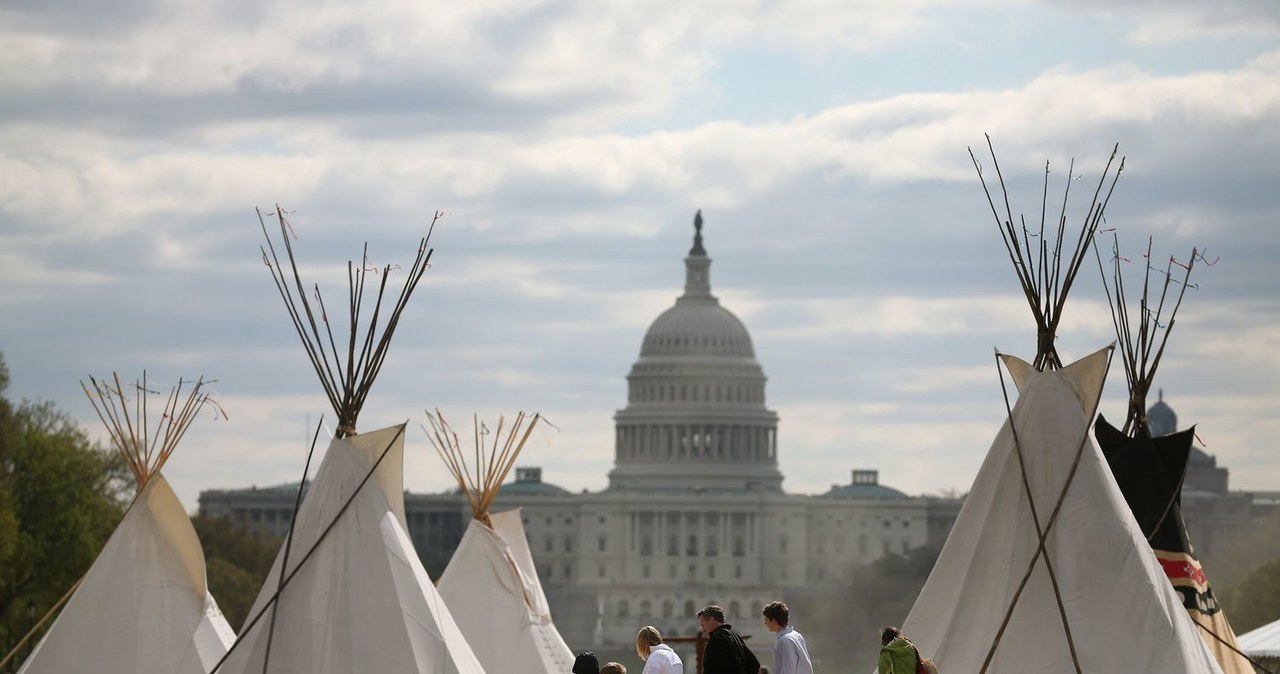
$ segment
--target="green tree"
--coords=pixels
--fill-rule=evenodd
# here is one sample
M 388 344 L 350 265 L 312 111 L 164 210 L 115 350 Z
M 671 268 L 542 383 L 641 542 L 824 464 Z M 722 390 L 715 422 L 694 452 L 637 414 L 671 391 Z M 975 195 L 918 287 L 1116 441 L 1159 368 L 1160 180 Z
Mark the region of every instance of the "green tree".
M 1230 601 L 1227 614 L 1234 630 L 1238 633 L 1244 633 L 1280 618 L 1280 557 L 1258 568 L 1229 593 Z
M 9 652 L 37 620 L 45 614 L 89 568 L 120 519 L 131 492 L 123 463 L 116 454 L 99 449 L 69 417 L 49 403 L 23 402 L 15 407 L 4 395 L 10 380 L 0 357 L 0 656 Z
M 282 544 L 281 539 L 268 536 L 258 537 L 249 532 L 243 525 L 228 518 L 203 516 L 196 516 L 191 518 L 204 550 L 209 591 L 216 599 L 224 615 L 234 629 L 243 625 Z

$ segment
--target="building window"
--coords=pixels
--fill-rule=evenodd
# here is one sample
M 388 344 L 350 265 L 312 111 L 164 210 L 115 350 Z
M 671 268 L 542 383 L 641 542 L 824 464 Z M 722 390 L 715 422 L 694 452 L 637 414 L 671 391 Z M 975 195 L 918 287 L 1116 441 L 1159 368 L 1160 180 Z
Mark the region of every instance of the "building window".
M 787 554 L 788 543 L 788 539 L 785 535 L 780 537 L 779 542 L 779 550 L 780 554 Z
M 688 538 L 688 542 L 686 550 L 686 555 L 691 556 L 697 556 L 698 552 L 697 537 L 691 534 Z
M 598 551 L 602 552 L 606 551 L 607 543 L 607 538 L 601 535 L 598 539 Z
M 564 545 L 564 553 L 571 553 L 572 551 L 573 537 L 566 537 L 563 539 Z
M 736 600 L 730 601 L 729 610 L 729 615 L 735 618 L 741 616 L 741 609 L 740 602 Z
M 697 610 L 695 606 L 695 602 L 692 600 L 687 600 L 685 604 L 684 610 L 684 614 L 690 617 L 694 617 Z
M 598 576 L 602 579 L 606 577 L 606 567 L 603 563 L 598 566 Z
M 885 554 L 891 554 L 891 542 L 887 539 L 883 539 L 883 549 Z
M 648 618 L 651 613 L 651 605 L 650 601 L 646 599 L 641 601 L 639 609 L 640 617 Z
M 649 556 L 653 554 L 652 538 L 650 534 L 644 534 L 641 539 L 641 547 L 640 554 L 643 556 Z
M 550 536 L 545 539 L 545 552 L 549 553 L 553 552 L 554 546 L 553 540 Z
M 737 564 L 735 567 L 735 579 L 741 579 L 743 574 L 741 565 Z
M 564 577 L 567 579 L 571 579 L 572 575 L 571 568 L 572 570 L 571 564 L 565 562 L 564 569 Z
M 647 563 L 642 566 L 642 577 L 646 579 L 650 578 L 650 567 Z
M 629 609 L 629 602 L 625 599 L 620 599 L 617 606 L 618 612 L 618 617 L 625 618 L 629 617 L 630 610 Z
M 670 556 L 678 556 L 678 535 L 673 534 L 669 537 L 668 554 Z
M 662 616 L 664 618 L 668 618 L 672 617 L 674 608 L 672 601 L 668 599 L 663 601 Z
M 715 564 L 710 564 L 708 567 L 708 573 L 707 575 L 709 579 L 715 579 Z

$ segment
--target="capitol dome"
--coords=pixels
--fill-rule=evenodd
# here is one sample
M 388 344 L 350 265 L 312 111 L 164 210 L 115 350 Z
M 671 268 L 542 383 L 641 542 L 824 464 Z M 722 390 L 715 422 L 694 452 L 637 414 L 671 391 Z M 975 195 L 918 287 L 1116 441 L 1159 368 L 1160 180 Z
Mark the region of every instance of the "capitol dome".
M 1158 401 L 1147 410 L 1147 420 L 1149 432 L 1152 437 L 1161 437 L 1177 432 L 1177 415 L 1169 405 L 1163 401 L 1163 392 L 1161 388 L 1158 392 Z
M 652 323 L 643 340 L 640 358 L 679 356 L 728 356 L 754 359 L 754 352 L 750 336 L 745 326 L 733 313 L 721 306 L 716 298 L 697 298 L 681 297 L 674 306 L 666 310 Z
M 617 443 L 615 467 L 610 474 L 611 489 L 723 489 L 780 490 L 782 477 L 777 468 L 776 445 L 777 414 L 765 407 L 765 375 L 755 356 L 752 341 L 746 326 L 711 293 L 709 274 L 711 261 L 703 245 L 701 212 L 695 218 L 695 240 L 685 259 L 686 276 L 684 292 L 673 305 L 654 320 L 642 340 L 639 357 L 628 376 L 628 406 L 615 415 Z

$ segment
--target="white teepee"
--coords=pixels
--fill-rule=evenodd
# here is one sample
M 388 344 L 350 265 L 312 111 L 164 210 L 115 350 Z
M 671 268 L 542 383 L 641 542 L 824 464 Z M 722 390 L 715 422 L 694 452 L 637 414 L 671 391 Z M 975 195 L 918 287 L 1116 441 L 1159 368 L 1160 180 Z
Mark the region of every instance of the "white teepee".
M 157 428 L 159 445 L 150 439 L 144 402 L 131 407 L 117 376 L 114 388 L 94 381 L 92 390 L 84 388 L 105 422 L 114 443 L 133 471 L 139 490 L 122 520 L 52 626 L 18 672 L 22 674 L 59 674 L 89 671 L 106 674 L 132 674 L 138 672 L 172 672 L 176 674 L 207 674 L 236 637 L 207 589 L 204 556 L 195 531 L 179 499 L 159 471 L 208 396 L 201 392 L 202 382 L 196 382 L 181 408 L 177 407 L 182 383 L 173 389 Z M 147 395 L 146 375 L 137 387 L 139 399 Z
M 302 289 L 283 211 L 276 209 L 289 266 L 281 264 L 269 234 L 263 256 L 337 418 L 337 432 L 299 507 L 291 530 L 236 642 L 218 671 L 224 674 L 354 674 L 358 672 L 409 674 L 480 674 L 484 672 L 425 571 L 407 533 L 403 499 L 404 424 L 357 435 L 356 421 L 386 356 L 394 330 L 412 292 L 427 269 L 431 251 L 424 236 L 396 300 L 385 312 L 383 303 L 388 277 L 395 267 L 374 268 L 366 260 L 349 266 L 346 347 L 339 352 L 318 287 L 315 308 Z M 365 279 L 369 273 L 380 275 L 367 326 L 363 324 Z
M 932 572 L 902 628 L 923 653 L 933 658 L 943 671 L 978 672 L 1063 673 L 1078 671 L 1100 674 L 1142 672 L 1220 672 L 1161 569 L 1110 474 L 1107 464 L 1089 437 L 1089 425 L 1106 372 L 1110 349 L 1104 349 L 1058 371 L 1039 372 L 1019 359 L 1003 356 L 1019 390 L 1018 401 L 987 455 Z M 1037 530 L 1047 531 L 1043 554 L 1039 554 Z
M 1070 288 L 1100 223 L 1125 161 L 1111 172 L 1116 153 L 1113 149 L 1078 235 L 1067 234 L 1065 214 L 1074 171 L 1067 170 L 1061 214 L 1046 228 L 1049 167 L 1046 163 L 1039 233 L 1029 230 L 1025 218 L 1014 219 L 1006 192 L 1001 215 L 973 156 L 995 220 L 1036 323 L 1037 346 L 1034 364 L 1000 354 L 1018 389 L 1018 398 L 991 447 L 933 569 L 902 628 L 923 654 L 934 659 L 941 671 L 1034 674 L 1222 673 L 1158 564 L 1089 432 L 1114 347 L 1108 347 L 1063 368 L 1055 339 Z M 1005 182 L 992 150 L 992 165 L 1003 189 Z M 1074 240 L 1074 251 L 1062 246 Z
M 475 514 L 437 585 L 459 626 L 488 672 L 518 672 L 536 674 L 563 674 L 573 668 L 574 655 L 555 627 L 529 548 L 519 509 L 489 514 L 489 507 L 539 417 L 535 415 L 526 428 L 522 412 L 504 436 L 504 423 L 499 422 L 492 449 L 486 455 L 477 438 L 475 454 L 482 463 L 469 472 L 459 442 L 438 414 L 431 420 L 435 431 L 428 434 L 466 494 Z
M 350 674 L 358 671 L 433 674 L 480 674 L 484 671 L 426 573 L 407 533 L 403 500 L 403 425 L 333 440 L 306 494 L 294 524 L 285 584 L 273 609 L 269 604 L 280 584 L 284 549 L 276 559 L 238 641 L 219 672 L 223 674 L 260 674 L 269 648 L 269 671 L 273 674 Z

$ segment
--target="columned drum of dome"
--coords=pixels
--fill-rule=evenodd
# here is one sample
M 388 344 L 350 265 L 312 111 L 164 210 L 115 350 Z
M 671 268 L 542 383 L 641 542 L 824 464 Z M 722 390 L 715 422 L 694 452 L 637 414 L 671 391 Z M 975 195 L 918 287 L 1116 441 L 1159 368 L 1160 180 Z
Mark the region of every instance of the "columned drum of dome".
M 755 356 L 751 338 L 744 324 L 712 295 L 709 277 L 710 260 L 703 245 L 701 212 L 696 215 L 694 244 L 685 260 L 686 276 L 684 294 L 652 323 L 643 340 L 640 355 L 628 376 L 628 405 L 615 414 L 616 438 L 615 468 L 610 473 L 611 489 L 688 489 L 781 491 L 782 476 L 777 467 L 777 414 L 765 407 L 765 375 Z

